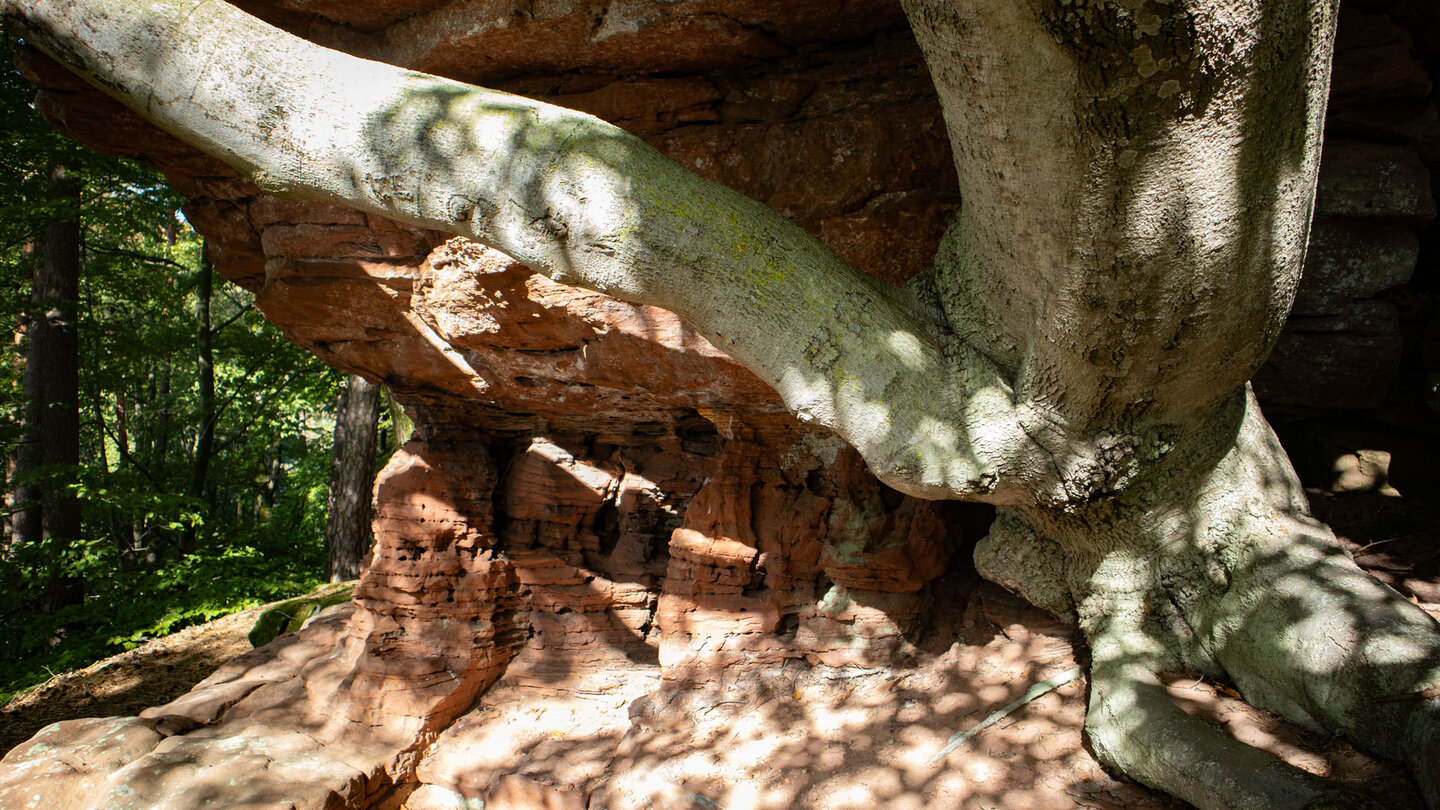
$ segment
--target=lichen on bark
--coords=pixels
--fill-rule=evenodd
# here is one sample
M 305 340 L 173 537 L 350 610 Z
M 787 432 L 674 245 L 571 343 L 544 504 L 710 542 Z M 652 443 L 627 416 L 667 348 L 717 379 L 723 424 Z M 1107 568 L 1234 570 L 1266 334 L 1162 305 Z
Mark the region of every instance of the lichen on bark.
M 858 450 L 880 479 L 915 496 L 991 501 L 1001 514 L 977 555 L 981 570 L 1045 608 L 1076 618 L 1092 646 L 1090 733 L 1097 753 L 1115 768 L 1203 807 L 1314 806 L 1331 800 L 1332 786 L 1254 753 L 1180 713 L 1158 686 L 1159 673 L 1183 668 L 1230 679 L 1255 703 L 1409 762 L 1433 807 L 1437 800 L 1436 705 L 1440 631 L 1428 616 L 1358 571 L 1327 530 L 1309 518 L 1302 490 L 1245 383 L 1269 350 L 1293 295 L 1313 197 L 1335 4 L 1329 0 L 1025 3 L 913 0 L 905 4 L 942 98 L 965 202 L 928 276 L 900 292 L 870 280 L 772 210 L 681 169 L 641 142 L 595 119 L 528 100 L 328 52 L 211 1 L 140 4 L 111 0 L 7 1 L 5 11 L 34 41 L 155 122 L 279 193 L 326 200 L 490 244 L 556 280 L 681 313 L 697 330 L 776 389 L 795 416 L 833 431 Z M 372 604 L 364 674 L 379 683 L 426 641 L 415 616 L 400 616 L 374 583 L 360 591 Z M 507 624 L 471 633 L 487 657 L 454 694 L 469 696 L 504 666 L 521 630 Z M 473 587 L 503 601 L 514 571 L 485 528 L 461 550 L 487 567 Z M 760 577 L 759 553 L 740 542 L 725 576 Z M 816 596 L 817 611 L 849 611 L 836 584 Z M 858 567 L 851 547 L 829 549 L 832 567 Z M 418 554 L 459 554 L 440 536 Z M 443 468 L 416 449 L 415 470 Z

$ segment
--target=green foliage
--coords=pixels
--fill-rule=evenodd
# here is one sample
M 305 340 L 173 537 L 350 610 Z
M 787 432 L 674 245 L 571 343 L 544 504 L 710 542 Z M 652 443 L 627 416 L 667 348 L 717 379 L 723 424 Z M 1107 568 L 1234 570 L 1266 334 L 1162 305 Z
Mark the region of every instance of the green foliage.
M 39 119 L 31 103 L 34 90 L 10 66 L 15 42 L 0 38 L 0 113 L 7 126 L 0 138 L 0 329 L 8 336 L 22 332 L 31 286 L 33 240 L 54 213 L 43 197 L 47 165 L 62 162 L 85 182 L 79 215 L 83 230 L 81 296 L 79 303 L 81 458 L 80 469 L 37 470 L 34 479 L 69 486 L 82 501 L 83 534 L 21 549 L 9 536 L 0 541 L 0 696 L 155 636 L 247 607 L 309 591 L 324 571 L 323 525 L 330 464 L 334 401 L 344 378 L 289 342 L 254 309 L 251 294 L 218 281 L 209 302 L 214 376 L 214 448 L 207 465 L 199 465 L 199 438 L 206 416 L 201 398 L 197 310 L 203 243 L 182 219 L 182 201 L 150 167 L 91 152 L 64 138 Z M 23 342 L 0 341 L 0 453 L 12 458 L 21 431 Z M 84 601 L 47 614 L 41 610 L 45 583 L 55 572 L 84 580 Z
M 82 555 L 76 568 L 90 572 L 86 583 L 90 590 L 82 604 L 69 606 L 49 614 L 28 610 L 20 622 L 6 616 L 0 642 L 0 704 L 8 700 L 15 692 L 46 680 L 51 674 L 82 667 L 96 660 L 130 649 L 145 641 L 243 609 L 313 590 L 322 583 L 323 547 L 312 544 L 297 551 L 286 538 L 257 532 L 248 543 L 197 551 L 152 568 L 117 572 L 95 553 Z

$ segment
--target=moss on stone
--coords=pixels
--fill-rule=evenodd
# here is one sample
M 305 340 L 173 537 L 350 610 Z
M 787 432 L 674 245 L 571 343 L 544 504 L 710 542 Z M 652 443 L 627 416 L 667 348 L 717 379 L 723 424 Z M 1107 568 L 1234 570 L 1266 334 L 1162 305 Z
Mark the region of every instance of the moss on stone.
M 252 647 L 259 647 L 286 633 L 299 631 L 306 621 L 326 608 L 348 601 L 357 581 L 331 584 L 305 595 L 274 604 L 262 612 L 247 636 Z

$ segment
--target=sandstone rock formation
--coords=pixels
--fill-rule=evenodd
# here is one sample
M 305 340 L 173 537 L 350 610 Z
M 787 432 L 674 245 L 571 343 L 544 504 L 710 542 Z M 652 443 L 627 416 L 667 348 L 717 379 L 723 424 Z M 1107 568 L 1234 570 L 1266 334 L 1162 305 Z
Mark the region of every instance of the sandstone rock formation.
M 332 205 L 271 199 L 215 161 L 154 130 L 41 56 L 30 55 L 24 69 L 43 90 L 39 107 L 61 128 L 95 147 L 154 162 L 190 200 L 185 214 L 204 236 L 219 273 L 256 294 L 257 306 L 291 338 L 337 367 L 384 382 L 414 417 L 417 432 L 378 477 L 374 558 L 349 607 L 226 667 L 184 699 L 131 720 L 87 721 L 48 730 L 7 759 L 36 791 L 95 807 L 223 788 L 229 807 L 276 800 L 277 774 L 297 807 L 396 806 L 420 780 L 454 791 L 467 783 L 425 758 L 425 749 L 501 677 L 511 693 L 545 695 L 721 695 L 749 675 L 760 681 L 793 667 L 891 667 L 924 629 L 935 594 L 935 582 L 976 540 L 960 527 L 984 524 L 985 510 L 914 500 L 880 485 L 839 441 L 794 422 L 771 391 L 670 313 L 555 284 L 477 246 Z M 938 107 L 919 52 L 890 0 L 775 2 L 756 0 L 494 3 L 399 0 L 359 3 L 250 0 L 244 8 L 330 47 L 582 108 L 638 134 L 683 165 L 753 196 L 792 217 L 861 269 L 897 284 L 925 267 L 958 200 Z M 1377 296 L 1408 281 L 1419 248 L 1417 229 L 1436 215 L 1426 163 L 1440 156 L 1429 82 L 1402 30 L 1380 15 L 1346 12 L 1314 244 L 1291 330 L 1256 385 L 1274 404 L 1363 409 L 1382 400 L 1401 351 L 1396 306 Z M 57 770 L 49 746 L 69 746 L 90 764 L 74 773 Z M 572 799 L 540 796 L 528 806 L 565 806 Z M 531 789 L 505 782 L 492 798 Z M 639 693 L 625 673 L 649 673 Z M 641 726 L 651 714 L 637 703 L 631 717 Z M 465 796 L 482 798 L 488 785 L 469 785 Z
M 1333 68 L 1332 89 L 1312 235 L 1300 289 L 1284 336 L 1255 381 L 1256 392 L 1273 412 L 1297 408 L 1308 411 L 1369 409 L 1383 404 L 1402 360 L 1401 314 L 1395 302 L 1384 295 L 1409 283 L 1420 253 L 1419 232 L 1436 217 L 1431 170 L 1440 166 L 1440 123 L 1431 96 L 1432 84 L 1408 34 L 1386 15 L 1359 11 L 1347 3 L 1342 9 Z

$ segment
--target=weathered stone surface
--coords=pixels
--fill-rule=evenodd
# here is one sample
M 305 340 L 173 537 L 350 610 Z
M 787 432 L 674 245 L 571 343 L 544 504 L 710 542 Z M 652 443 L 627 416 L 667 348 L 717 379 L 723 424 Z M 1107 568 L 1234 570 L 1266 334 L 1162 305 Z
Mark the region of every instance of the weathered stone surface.
M 1355 301 L 1341 313 L 1328 316 L 1292 318 L 1269 360 L 1252 381 L 1257 395 L 1270 404 L 1345 410 L 1354 410 L 1378 407 L 1384 401 L 1398 367 L 1403 340 L 1400 334 L 1398 312 L 1394 304 L 1379 300 Z
M 1358 104 L 1336 109 L 1328 115 L 1326 125 L 1327 137 L 1406 144 L 1415 148 L 1423 163 L 1431 170 L 1440 159 L 1440 118 L 1433 103 L 1427 99 Z
M 385 727 L 414 725 L 416 736 L 446 724 L 504 671 L 505 665 L 524 639 L 523 616 L 517 613 L 518 599 L 513 565 L 496 547 L 489 507 L 496 477 L 484 444 L 471 436 L 442 434 L 428 426 L 397 453 L 377 477 L 373 562 L 355 589 L 356 617 L 349 623 L 349 646 L 356 651 L 354 665 L 344 678 L 344 713 L 349 720 Z
M 1413 227 L 1402 224 L 1350 218 L 1319 217 L 1313 224 L 1302 278 L 1292 310 L 1292 317 L 1341 314 L 1352 302 L 1375 297 L 1384 292 L 1401 287 L 1411 279 L 1419 253 L 1419 239 Z
M 673 408 L 724 407 L 742 396 L 753 410 L 779 413 L 784 409 L 774 392 L 712 345 L 675 315 L 655 307 L 631 305 L 596 293 L 563 286 L 536 275 L 499 253 L 456 238 L 445 243 L 421 262 L 408 316 L 428 327 L 456 364 L 470 370 L 472 394 L 538 413 L 624 413 L 629 421 L 643 420 L 646 409 L 657 415 Z
M 1409 147 L 1379 143 L 1329 139 L 1324 146 L 1316 200 L 1316 215 L 1370 217 L 1422 224 L 1434 219 L 1436 212 L 1435 201 L 1431 194 L 1429 175 L 1415 150 Z
M 320 700 L 306 689 L 326 680 L 321 672 L 342 676 L 351 668 L 342 643 L 353 607 L 345 606 L 323 614 L 305 628 L 233 660 L 180 699 L 132 718 L 69 721 L 48 728 L 4 758 L 4 779 L 0 781 L 0 808 L 113 810 L 218 806 L 241 808 L 303 808 L 364 807 L 397 778 L 393 768 L 401 752 L 420 743 L 409 720 L 386 727 L 354 724 L 330 711 L 344 701 L 345 689 L 331 689 Z
M 107 789 L 112 772 L 145 755 L 164 738 L 152 722 L 132 716 L 67 721 L 46 727 L 30 740 L 11 750 L 0 762 L 4 777 L 0 784 L 0 807 L 30 810 L 67 810 L 92 807 L 94 798 Z
M 897 4 L 880 0 L 857 2 L 818 0 L 779 4 L 758 0 L 706 0 L 678 6 L 663 0 L 632 0 L 608 4 L 595 0 L 558 0 L 544 3 L 437 3 L 371 37 L 334 36 L 333 44 L 366 55 L 379 55 L 396 64 L 474 82 L 490 81 L 523 74 L 562 74 L 570 71 L 648 73 L 742 68 L 796 52 L 804 42 L 827 38 L 842 41 L 863 37 L 878 28 L 904 27 Z
M 576 784 L 506 778 L 510 759 L 483 772 L 465 765 L 517 734 L 466 710 L 495 682 L 504 696 L 614 700 L 615 722 L 657 735 L 749 687 L 813 668 L 893 667 L 929 619 L 934 583 L 965 545 L 949 507 L 915 501 L 879 485 L 849 449 L 792 421 L 773 392 L 671 313 L 553 284 L 491 250 L 332 205 L 271 199 L 215 161 L 154 130 L 45 59 L 30 57 L 26 72 L 45 88 L 39 106 L 57 125 L 96 147 L 156 163 L 190 200 L 186 210 L 222 275 L 256 293 L 258 307 L 293 339 L 337 367 L 385 382 L 415 418 L 418 431 L 376 480 L 375 561 L 356 590 L 354 606 L 231 663 L 184 698 L 134 719 L 47 730 L 19 755 L 21 780 L 0 775 L 0 806 L 31 780 L 60 801 L 127 789 L 158 807 L 222 794 L 228 807 L 282 800 L 302 806 L 462 807 L 463 801 L 568 806 Z M 922 59 L 891 0 L 771 0 L 498 2 L 250 0 L 242 5 L 293 31 L 350 52 L 508 89 L 597 114 L 637 134 L 685 166 L 777 208 L 866 272 L 897 284 L 925 268 L 959 200 L 943 125 Z M 1370 408 L 1383 397 L 1401 346 L 1394 305 L 1374 299 L 1407 279 L 1416 252 L 1415 227 L 1435 215 L 1422 157 L 1440 141 L 1409 44 L 1386 19 L 1347 10 L 1336 71 L 1335 139 L 1325 149 L 1317 227 L 1294 322 L 1255 386 L 1270 402 L 1322 408 Z M 67 752 L 85 752 L 85 768 L 66 770 Z M 141 761 L 169 769 L 146 777 Z
M 1430 97 L 1431 81 L 1406 31 L 1371 4 L 1364 9 L 1349 3 L 1341 11 L 1314 224 L 1303 276 L 1285 333 L 1254 384 L 1265 403 L 1304 413 L 1332 409 L 1369 409 L 1381 405 L 1400 366 L 1403 342 L 1397 308 L 1383 297 L 1409 282 L 1420 254 L 1419 230 L 1436 216 L 1428 164 L 1440 159 L 1440 118 Z
M 1422 99 L 1429 95 L 1432 81 L 1420 61 L 1413 54 L 1413 43 L 1407 33 L 1388 16 L 1362 12 L 1347 5 L 1342 7 L 1332 66 L 1331 105 L 1338 108 L 1358 103 L 1368 104 L 1399 99 Z

